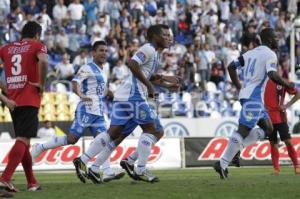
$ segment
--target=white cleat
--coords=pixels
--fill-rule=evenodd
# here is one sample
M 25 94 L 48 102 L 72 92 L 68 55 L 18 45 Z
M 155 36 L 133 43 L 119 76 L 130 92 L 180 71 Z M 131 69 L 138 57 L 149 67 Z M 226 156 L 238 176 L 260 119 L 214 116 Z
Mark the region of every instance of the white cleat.
M 42 152 L 42 150 L 41 150 L 39 145 L 41 144 L 35 143 L 37 144 L 33 144 L 32 147 L 31 152 L 32 162 L 35 163 L 36 159 Z
M 117 180 L 122 178 L 123 176 L 124 178 L 125 172 L 121 170 L 111 170 L 108 172 L 104 172 L 103 175 L 103 182 L 108 182 L 112 180 Z

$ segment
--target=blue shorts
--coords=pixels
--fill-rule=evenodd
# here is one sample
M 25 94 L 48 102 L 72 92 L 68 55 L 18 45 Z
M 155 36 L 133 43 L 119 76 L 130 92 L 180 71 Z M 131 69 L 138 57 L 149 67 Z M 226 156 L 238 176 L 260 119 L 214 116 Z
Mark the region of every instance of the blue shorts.
M 143 124 L 154 123 L 155 125 L 156 131 L 159 132 L 163 130 L 163 128 L 160 122 L 160 120 L 158 116 L 151 106 L 146 102 L 145 101 L 141 101 L 119 102 L 119 101 L 113 103 L 111 118 L 111 125 L 117 126 L 121 125 L 125 127 L 124 128 L 122 134 L 122 135 L 127 136 L 131 134 L 137 126 Z
M 240 113 L 239 124 L 246 126 L 251 129 L 256 126 L 257 122 L 261 119 L 268 119 L 269 117 L 267 111 L 266 111 L 263 103 L 258 101 L 248 100 L 242 99 L 241 102 L 242 108 Z
M 88 128 L 94 137 L 96 137 L 98 133 L 106 132 L 107 130 L 106 123 L 103 116 L 94 115 L 94 114 L 87 113 L 80 111 L 76 111 L 75 114 L 75 119 L 72 124 L 70 128 L 69 127 L 69 132 L 79 138 L 79 137 L 83 136 L 84 130 Z

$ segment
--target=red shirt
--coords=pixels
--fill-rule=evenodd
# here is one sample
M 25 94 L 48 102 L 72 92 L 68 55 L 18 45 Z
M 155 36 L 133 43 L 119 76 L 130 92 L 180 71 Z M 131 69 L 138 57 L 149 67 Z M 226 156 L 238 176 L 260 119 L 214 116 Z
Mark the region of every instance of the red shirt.
M 286 92 L 290 94 L 295 95 L 297 92 L 297 88 L 287 89 L 279 85 L 276 85 L 272 80 L 268 80 L 268 81 L 265 88 L 264 98 L 265 106 L 269 114 L 271 120 L 273 124 L 283 123 L 287 121 L 286 111 L 282 112 L 279 109 L 279 105 L 283 105 Z
M 41 96 L 38 90 L 35 86 L 30 85 L 29 82 L 38 83 L 39 81 L 38 54 L 43 53 L 47 53 L 47 49 L 45 45 L 38 41 L 31 39 L 26 40 L 14 42 L 7 44 L 0 48 L 0 58 L 4 63 L 6 79 L 7 89 L 8 93 L 7 94 L 9 98 L 15 101 L 17 106 L 33 106 L 39 108 L 40 106 Z

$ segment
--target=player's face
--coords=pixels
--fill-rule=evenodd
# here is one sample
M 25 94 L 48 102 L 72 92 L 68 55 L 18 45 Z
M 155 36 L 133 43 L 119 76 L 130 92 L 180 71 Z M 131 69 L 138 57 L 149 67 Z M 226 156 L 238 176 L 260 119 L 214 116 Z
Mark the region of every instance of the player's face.
M 157 42 L 160 47 L 163 48 L 168 48 L 170 46 L 171 40 L 172 36 L 171 38 L 170 30 L 168 29 L 162 29 L 162 32 Z
M 93 55 L 95 62 L 99 63 L 100 64 L 104 64 L 106 62 L 107 58 L 107 53 L 108 51 L 107 46 L 103 45 L 99 45 L 96 50 L 97 51 L 93 51 Z

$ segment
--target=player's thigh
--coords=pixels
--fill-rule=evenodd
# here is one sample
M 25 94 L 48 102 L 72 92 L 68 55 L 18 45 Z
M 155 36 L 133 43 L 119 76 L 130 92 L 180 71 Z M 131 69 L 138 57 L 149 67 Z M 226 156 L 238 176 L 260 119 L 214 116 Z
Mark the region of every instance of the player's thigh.
M 37 133 L 38 125 L 38 110 L 40 110 L 36 107 L 28 106 L 22 106 L 20 107 L 16 107 L 11 113 L 15 134 L 16 137 L 23 137 L 29 139 L 35 137 L 36 137 Z
M 266 116 L 265 113 L 264 105 L 260 102 L 255 101 L 243 100 L 242 103 L 242 108 L 240 113 L 239 124 L 241 124 L 251 129 L 254 127 L 255 127 L 259 120 Z
M 271 134 L 269 136 L 269 141 L 274 144 L 277 144 L 278 142 L 278 136 L 277 136 L 279 131 L 278 124 L 274 124 L 273 126 L 273 130 Z
M 279 134 L 281 140 L 284 141 L 291 139 L 291 134 L 289 132 L 289 127 L 287 123 L 285 122 L 286 123 L 281 123 L 277 125 L 277 127 Z
M 138 101 L 140 102 L 135 102 L 134 108 L 135 106 L 134 122 L 135 122 L 140 125 L 144 133 L 145 132 L 154 134 L 156 132 L 155 127 L 155 122 L 156 114 L 149 104 L 145 101 Z

